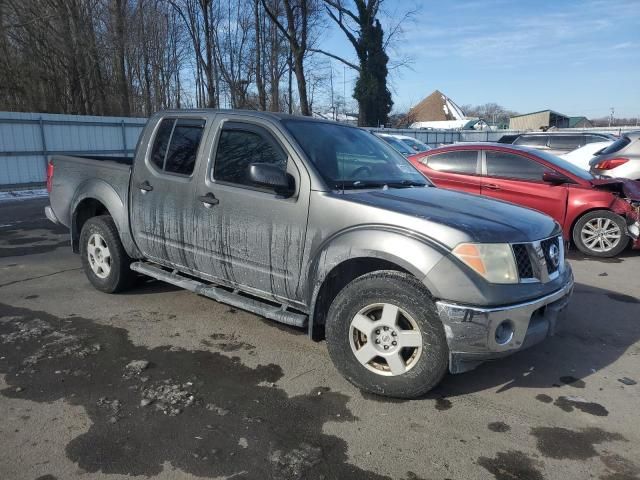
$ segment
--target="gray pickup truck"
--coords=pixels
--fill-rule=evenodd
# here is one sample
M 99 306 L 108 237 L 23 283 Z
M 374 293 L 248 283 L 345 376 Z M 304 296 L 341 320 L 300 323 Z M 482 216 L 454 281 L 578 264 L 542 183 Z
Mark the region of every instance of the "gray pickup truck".
M 51 203 L 46 209 L 47 218 L 70 228 L 72 249 L 79 254 L 88 279 L 98 289 L 112 294 L 131 286 L 137 274 L 143 274 L 280 322 L 306 329 L 314 340 L 326 338 L 329 354 L 338 370 L 357 387 L 382 395 L 409 398 L 420 396 L 438 384 L 448 369 L 452 374 L 470 370 L 482 362 L 516 352 L 554 333 L 559 314 L 567 304 L 573 288 L 573 274 L 565 260 L 561 228 L 548 216 L 510 204 L 435 187 L 387 144 L 363 129 L 325 121 L 278 114 L 237 111 L 193 110 L 161 112 L 150 119 L 140 138 L 134 159 L 53 156 L 47 169 Z

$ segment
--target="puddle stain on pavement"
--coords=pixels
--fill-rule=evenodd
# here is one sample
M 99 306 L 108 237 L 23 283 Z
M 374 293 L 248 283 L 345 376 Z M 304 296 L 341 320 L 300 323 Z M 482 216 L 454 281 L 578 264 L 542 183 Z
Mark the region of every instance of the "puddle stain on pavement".
M 559 459 L 584 460 L 589 458 L 599 456 L 594 446 L 605 442 L 620 441 L 627 441 L 621 434 L 608 432 L 596 427 L 591 427 L 576 431 L 558 427 L 536 427 L 531 430 L 532 435 L 537 439 L 537 447 L 544 457 Z
M 322 433 L 326 421 L 352 422 L 357 420 L 345 406 L 350 397 L 324 389 L 315 389 L 308 394 L 291 397 L 274 385 L 283 375 L 279 366 L 271 364 L 252 368 L 243 365 L 238 358 L 230 358 L 217 352 L 173 350 L 168 347 L 149 348 L 132 344 L 125 329 L 102 325 L 81 317 L 59 318 L 47 313 L 0 304 L 0 344 L 4 358 L 0 362 L 0 372 L 5 374 L 8 387 L 1 392 L 4 396 L 48 403 L 62 398 L 71 404 L 83 406 L 92 422 L 88 431 L 73 439 L 66 447 L 67 456 L 85 471 L 150 476 L 161 472 L 165 463 L 198 476 L 237 476 L 241 478 L 378 479 L 388 478 L 347 463 L 347 443 L 338 437 Z M 126 366 L 135 360 L 147 362 L 143 371 L 130 375 Z
M 544 480 L 544 477 L 538 467 L 542 463 L 531 458 L 524 453 L 519 451 L 509 451 L 505 452 L 498 452 L 494 458 L 484 457 L 480 457 L 477 462 L 481 466 L 494 475 L 496 480 Z

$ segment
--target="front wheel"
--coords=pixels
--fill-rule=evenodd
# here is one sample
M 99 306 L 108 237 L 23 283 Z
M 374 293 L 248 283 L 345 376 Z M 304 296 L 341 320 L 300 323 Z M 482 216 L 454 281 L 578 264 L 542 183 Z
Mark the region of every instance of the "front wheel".
M 583 215 L 575 224 L 572 235 L 576 247 L 582 252 L 590 256 L 603 257 L 613 257 L 619 255 L 627 246 L 630 240 L 626 233 L 626 222 L 622 217 L 608 210 L 596 210 Z
M 91 218 L 83 225 L 80 236 L 80 251 L 84 272 L 94 287 L 99 290 L 108 293 L 114 293 L 124 290 L 130 286 L 135 278 L 134 272 L 130 270 L 131 259 L 127 254 L 121 242 L 116 226 L 111 217 L 106 215 Z
M 366 391 L 385 396 L 404 398 L 416 398 L 426 393 L 438 384 L 446 373 L 448 365 L 448 349 L 443 326 L 437 314 L 434 303 L 420 282 L 409 274 L 395 271 L 378 271 L 359 277 L 346 286 L 334 299 L 327 315 L 326 336 L 329 353 L 334 364 L 343 376 L 356 386 Z

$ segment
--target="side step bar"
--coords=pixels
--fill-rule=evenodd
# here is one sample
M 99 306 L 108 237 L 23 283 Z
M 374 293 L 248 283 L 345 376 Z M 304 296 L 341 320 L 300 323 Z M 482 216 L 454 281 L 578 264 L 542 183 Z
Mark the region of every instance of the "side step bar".
M 254 297 L 250 297 L 202 282 L 183 275 L 176 271 L 169 271 L 153 264 L 142 262 L 133 262 L 130 267 L 134 271 L 188 290 L 200 295 L 208 297 L 219 302 L 243 309 L 281 323 L 298 327 L 307 327 L 307 315 L 287 311 L 285 306 L 278 307 Z

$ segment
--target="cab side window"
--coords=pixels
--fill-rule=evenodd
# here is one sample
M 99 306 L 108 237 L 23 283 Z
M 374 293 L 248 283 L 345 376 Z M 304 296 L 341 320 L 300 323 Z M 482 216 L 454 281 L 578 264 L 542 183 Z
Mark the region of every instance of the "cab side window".
M 428 156 L 425 160 L 427 165 L 434 170 L 439 171 L 453 173 L 468 174 L 473 175 L 477 173 L 477 167 L 478 151 L 472 150 L 463 150 L 459 151 L 454 151 Z
M 490 177 L 499 177 L 518 180 L 531 181 L 542 181 L 543 173 L 547 171 L 551 173 L 551 170 L 540 164 L 523 156 L 505 152 L 493 151 L 486 151 L 486 161 L 487 175 Z
M 274 165 L 286 172 L 287 164 L 287 156 L 276 141 L 268 131 L 258 126 L 237 124 L 233 125 L 226 125 L 220 133 L 214 161 L 213 177 L 215 181 L 227 183 L 252 188 L 256 188 L 249 178 L 249 166 L 254 163 L 265 163 Z
M 180 175 L 187 176 L 192 175 L 196 162 L 198 149 L 203 135 L 205 120 L 182 118 L 176 119 L 168 118 L 162 120 L 157 130 L 150 157 L 150 162 L 163 172 Z

